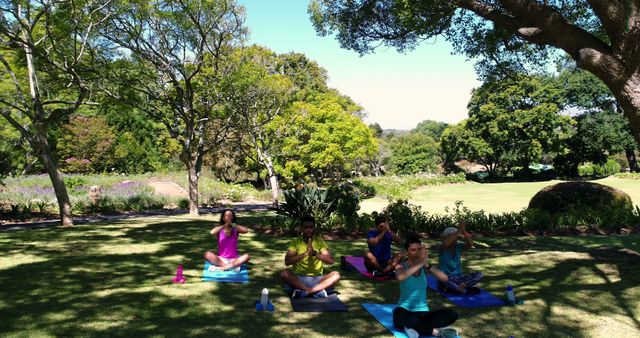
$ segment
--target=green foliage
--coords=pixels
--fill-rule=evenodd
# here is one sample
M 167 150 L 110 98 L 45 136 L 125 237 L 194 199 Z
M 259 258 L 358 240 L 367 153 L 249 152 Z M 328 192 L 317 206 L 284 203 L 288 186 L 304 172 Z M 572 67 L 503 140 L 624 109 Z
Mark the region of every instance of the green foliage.
M 434 141 L 439 141 L 445 129 L 449 126 L 447 123 L 430 120 L 425 120 L 418 123 L 416 127 L 410 132 L 415 133 L 419 133 L 431 137 Z
M 293 233 L 299 230 L 299 224 L 300 226 L 299 220 L 286 216 L 281 215 L 277 215 L 274 217 L 264 217 L 260 220 L 260 224 L 261 224 L 270 228 L 279 230 L 280 232 L 284 232 Z
M 633 153 L 637 148 L 637 144 L 631 133 L 629 124 L 622 114 L 609 111 L 595 111 L 587 113 L 576 118 L 577 124 L 571 138 L 567 140 L 566 149 L 554 159 L 554 166 L 558 168 L 560 172 L 568 176 L 601 175 L 606 175 L 606 171 L 598 173 L 594 170 L 590 172 L 591 168 L 578 168 L 581 162 L 591 162 L 599 166 L 606 163 L 608 154 L 629 152 Z
M 629 173 L 616 173 L 614 176 L 617 178 L 621 179 L 625 179 L 640 180 L 640 173 L 633 173 L 627 172 Z
M 540 209 L 552 213 L 559 213 L 573 208 L 582 209 L 590 209 L 597 210 L 611 208 L 630 211 L 634 208 L 630 196 L 623 191 L 607 186 L 590 182 L 563 182 L 550 186 L 546 187 L 533 196 L 529 204 L 529 209 Z
M 393 138 L 389 143 L 391 154 L 390 161 L 392 172 L 396 174 L 403 175 L 421 173 L 425 172 L 430 173 L 435 172 L 440 161 L 439 150 L 439 146 L 433 138 L 433 137 L 423 133 L 417 132 Z
M 283 164 L 283 175 L 294 179 L 303 178 L 307 175 L 313 175 L 318 180 L 325 178 L 331 178 L 335 180 L 355 169 L 355 162 L 367 159 L 377 153 L 377 144 L 372 132 L 355 114 L 360 111 L 360 107 L 334 92 L 316 94 L 313 98 L 304 102 L 300 101 L 294 102 L 290 110 L 292 115 L 286 115 L 273 121 L 272 126 L 287 124 L 284 137 L 280 139 L 281 144 L 279 148 L 282 153 L 278 161 Z
M 412 233 L 416 233 L 422 228 L 425 223 L 425 213 L 422 212 L 420 206 L 409 204 L 407 200 L 398 200 L 392 201 L 384 209 L 382 213 L 388 216 L 390 221 L 390 226 L 395 230 L 403 234 Z
M 457 174 L 442 175 L 432 174 L 422 174 L 399 176 L 361 177 L 354 180 L 357 186 L 361 185 L 367 187 L 366 189 L 374 191 L 376 195 L 390 199 L 408 199 L 410 192 L 421 186 L 437 185 L 449 183 L 462 183 L 466 182 L 465 176 L 462 172 Z
M 424 232 L 433 237 L 439 238 L 443 229 L 450 226 L 456 226 L 460 220 L 465 220 L 468 231 L 494 236 L 499 235 L 548 234 L 582 233 L 587 232 L 619 232 L 625 229 L 640 229 L 640 208 L 628 209 L 606 206 L 599 208 L 593 208 L 584 204 L 576 204 L 561 212 L 551 212 L 537 208 L 525 209 L 519 212 L 508 212 L 497 214 L 486 213 L 482 211 L 472 211 L 458 201 L 453 209 L 446 208 L 446 214 L 431 214 L 421 211 L 420 207 L 411 204 L 406 201 L 400 200 L 391 202 L 384 211 L 389 216 L 394 228 L 403 233 L 411 232 L 416 233 Z
M 291 217 L 299 222 L 304 216 L 311 216 L 315 218 L 318 227 L 321 228 L 325 225 L 327 217 L 335 211 L 337 201 L 335 197 L 329 189 L 321 189 L 304 186 L 302 188 L 283 191 L 284 202 L 280 204 L 278 213 Z
M 336 204 L 334 213 L 339 217 L 345 227 L 350 228 L 357 228 L 358 216 L 357 212 L 360 207 L 359 205 L 360 201 L 357 189 L 355 185 L 345 183 L 343 184 L 331 186 L 328 190 L 330 190 L 331 194 L 336 200 Z
M 488 82 L 473 91 L 472 97 L 468 105 L 470 118 L 458 126 L 445 130 L 442 139 L 444 152 L 448 162 L 454 161 L 461 157 L 486 165 L 490 174 L 495 176 L 499 170 L 507 172 L 513 167 L 518 166 L 527 170 L 530 163 L 540 161 L 543 153 L 559 150 L 571 124 L 571 119 L 558 113 L 563 105 L 562 90 L 557 84 L 548 78 L 528 76 L 520 76 L 513 79 L 496 82 Z
M 616 174 L 620 172 L 621 167 L 614 159 L 609 159 L 606 163 L 600 164 L 586 163 L 578 166 L 578 175 L 582 177 L 605 177 Z
M 60 157 L 66 160 L 61 163 L 64 171 L 73 173 L 106 172 L 115 165 L 115 142 L 117 137 L 113 128 L 108 125 L 105 118 L 100 116 L 95 117 L 73 116 L 68 124 L 64 125 L 64 132 L 61 139 L 57 141 L 57 150 Z
M 87 180 L 80 176 L 66 176 L 65 179 L 65 184 L 69 190 L 73 190 L 77 187 L 81 187 L 87 184 Z
M 339 227 L 347 229 L 357 229 L 359 217 L 357 211 L 359 208 L 359 198 L 356 190 L 354 186 L 350 184 L 333 185 L 327 189 L 321 189 L 304 186 L 299 189 L 285 190 L 283 194 L 285 201 L 280 204 L 280 209 L 276 212 L 290 217 L 298 222 L 303 216 L 313 216 L 316 220 L 318 228 L 323 229 L 333 229 Z
M 178 208 L 181 209 L 188 209 L 189 207 L 189 200 L 184 198 L 180 198 L 178 202 Z

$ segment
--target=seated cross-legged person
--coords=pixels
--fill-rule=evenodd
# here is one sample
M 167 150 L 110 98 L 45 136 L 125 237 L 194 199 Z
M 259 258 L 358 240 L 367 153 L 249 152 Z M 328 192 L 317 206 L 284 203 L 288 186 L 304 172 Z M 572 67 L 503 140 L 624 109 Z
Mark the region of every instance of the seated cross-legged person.
M 294 289 L 291 296 L 294 298 L 312 296 L 324 298 L 328 296 L 326 289 L 335 284 L 340 278 L 339 272 L 333 271 L 327 274 L 323 274 L 324 264 L 333 264 L 334 260 L 325 241 L 320 236 L 315 234 L 315 221 L 313 217 L 304 217 L 301 221 L 302 231 L 302 235 L 294 239 L 291 243 L 285 256 L 285 265 L 293 267 L 282 272 L 281 276 L 284 281 Z
M 368 250 L 365 255 L 364 264 L 368 271 L 372 273 L 374 277 L 387 276 L 393 276 L 395 267 L 403 257 L 402 252 L 392 256 L 391 247 L 393 242 L 400 245 L 402 239 L 390 229 L 390 225 L 387 217 L 383 215 L 375 217 L 375 229 L 370 230 L 367 235 Z
M 483 276 L 481 272 L 474 272 L 470 274 L 463 275 L 461 267 L 461 259 L 462 251 L 473 248 L 473 242 L 470 234 L 465 231 L 465 221 L 460 221 L 458 229 L 454 227 L 449 227 L 444 230 L 442 235 L 443 241 L 439 248 L 439 269 L 449 277 L 447 283 L 439 283 L 438 287 L 442 290 L 464 294 L 475 294 L 481 291 L 476 286 Z M 458 243 L 458 238 L 464 238 L 465 244 Z
M 396 267 L 396 277 L 399 282 L 400 294 L 398 305 L 393 312 L 393 322 L 395 327 L 405 332 L 409 338 L 417 338 L 422 335 L 452 338 L 458 335 L 457 330 L 447 327 L 457 320 L 458 314 L 454 309 L 446 309 L 430 310 L 427 301 L 427 273 L 433 274 L 439 282 L 448 282 L 448 276 L 429 263 L 428 248 L 422 245 L 420 239 L 416 236 L 408 236 L 404 245 L 407 255 Z
M 213 228 L 210 232 L 212 236 L 217 236 L 218 240 L 218 255 L 211 251 L 207 251 L 204 256 L 207 261 L 212 264 L 208 270 L 213 272 L 229 270 L 240 271 L 241 265 L 248 261 L 250 257 L 248 254 L 238 255 L 237 247 L 239 234 L 244 234 L 248 232 L 247 228 L 235 223 L 236 219 L 235 212 L 229 209 L 222 211 L 220 219 L 220 225 Z

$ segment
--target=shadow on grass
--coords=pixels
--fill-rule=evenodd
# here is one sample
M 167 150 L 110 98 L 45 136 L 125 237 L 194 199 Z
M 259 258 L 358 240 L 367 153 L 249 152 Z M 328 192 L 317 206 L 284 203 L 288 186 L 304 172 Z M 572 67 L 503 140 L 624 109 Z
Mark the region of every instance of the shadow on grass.
M 364 303 L 395 303 L 399 288 L 396 282 L 370 282 L 356 273 L 340 271 L 343 277 L 337 288 L 350 311 L 346 313 L 293 313 L 281 285 L 279 274 L 284 268 L 283 257 L 292 237 L 276 237 L 253 233 L 240 236 L 239 251 L 252 254 L 249 284 L 210 283 L 201 281 L 204 251 L 216 249 L 215 240 L 208 232 L 217 223 L 210 220 L 152 219 L 150 220 L 122 221 L 64 229 L 47 229 L 0 234 L 0 319 L 0 335 L 106 336 L 233 336 L 250 337 L 346 336 L 357 337 L 384 336 L 389 334 L 359 304 Z M 473 266 L 482 264 L 486 277 L 483 286 L 500 296 L 505 284 L 514 284 L 518 296 L 526 300 L 525 305 L 511 308 L 458 309 L 461 318 L 457 324 L 465 337 L 515 335 L 519 337 L 558 336 L 589 336 L 592 328 L 598 321 L 575 317 L 573 312 L 565 313 L 566 307 L 595 318 L 615 316 L 630 318 L 631 326 L 640 331 L 637 312 L 640 278 L 638 263 L 627 257 L 613 255 L 583 243 L 551 238 L 539 239 L 520 238 L 489 240 L 490 249 L 472 250 L 465 255 L 465 262 Z M 338 270 L 340 255 L 362 255 L 367 246 L 363 241 L 330 241 L 329 245 L 337 262 L 329 270 Z M 269 289 L 277 311 L 272 314 L 253 312 L 253 302 L 258 299 L 263 286 Z M 187 284 L 173 285 L 170 280 L 177 264 L 184 264 Z M 429 304 L 432 309 L 453 306 L 439 295 L 429 291 Z M 484 262 L 508 262 L 513 256 L 523 256 L 524 263 L 488 266 Z M 552 258 L 558 252 L 579 253 L 545 263 L 545 259 Z M 260 218 L 240 217 L 239 224 L 256 224 Z

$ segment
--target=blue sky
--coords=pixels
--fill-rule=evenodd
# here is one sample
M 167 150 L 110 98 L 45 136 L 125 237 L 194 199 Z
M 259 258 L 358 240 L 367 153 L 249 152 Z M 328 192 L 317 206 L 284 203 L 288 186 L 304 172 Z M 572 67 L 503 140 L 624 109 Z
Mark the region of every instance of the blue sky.
M 308 0 L 238 0 L 246 9 L 246 22 L 251 34 L 249 42 L 265 46 L 279 53 L 294 52 L 303 53 L 328 71 L 329 86 L 337 89 L 365 108 L 367 115 L 365 123 L 377 122 L 385 129 L 412 129 L 418 122 L 428 119 L 450 123 L 456 123 L 467 117 L 466 105 L 470 97 L 471 89 L 480 85 L 476 78 L 472 62 L 466 61 L 464 56 L 450 54 L 451 50 L 450 44 L 441 37 L 423 42 L 417 49 L 401 54 L 391 48 L 381 47 L 374 53 L 360 57 L 356 52 L 341 49 L 335 37 L 321 37 L 316 34 L 307 14 Z

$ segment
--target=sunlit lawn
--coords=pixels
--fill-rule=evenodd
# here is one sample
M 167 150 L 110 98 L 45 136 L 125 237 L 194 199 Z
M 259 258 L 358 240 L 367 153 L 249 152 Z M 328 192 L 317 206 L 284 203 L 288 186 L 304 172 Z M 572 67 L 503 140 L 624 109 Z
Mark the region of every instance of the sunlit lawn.
M 212 247 L 212 239 L 208 234 L 214 215 L 195 219 L 181 217 L 145 218 L 81 226 L 71 229 L 51 228 L 0 233 L 0 337 L 67 336 L 112 336 L 305 337 L 337 336 L 358 337 L 381 337 L 390 335 L 359 306 L 363 302 L 392 303 L 396 301 L 398 286 L 395 282 L 379 283 L 369 282 L 350 272 L 344 273 L 338 289 L 341 298 L 349 307 L 349 313 L 293 313 L 277 275 L 283 268 L 283 256 L 290 239 L 255 233 L 242 237 L 239 250 L 251 253 L 250 283 L 244 285 L 201 282 L 202 252 Z M 640 337 L 640 269 L 637 257 L 618 250 L 624 248 L 640 251 L 640 235 L 622 237 L 528 238 L 479 239 L 480 247 L 466 256 L 470 268 L 484 271 L 486 278 L 483 287 L 501 296 L 507 283 L 514 285 L 517 296 L 525 300 L 525 304 L 515 307 L 459 309 L 460 318 L 456 325 L 465 337 L 603 337 Z M 263 287 L 268 287 L 278 310 L 272 314 L 254 312 L 251 306 Z M 366 248 L 363 241 L 329 241 L 335 256 L 360 253 Z M 171 285 L 170 280 L 178 263 L 185 264 L 187 284 Z M 432 308 L 454 305 L 430 291 L 429 301 Z M 245 214 L 240 223 L 252 224 L 258 221 L 258 214 L 251 217 Z
M 561 181 L 546 181 L 544 182 L 504 183 L 482 183 L 468 182 L 464 184 L 450 184 L 426 187 L 415 190 L 412 194 L 411 203 L 421 206 L 423 210 L 435 213 L 444 213 L 447 206 L 452 208 L 459 199 L 464 205 L 472 210 L 483 210 L 489 212 L 519 211 L 527 207 L 530 200 L 538 191 L 547 186 Z M 608 185 L 622 190 L 629 194 L 635 204 L 640 204 L 640 180 L 620 179 L 613 177 L 594 181 L 598 183 Z M 386 199 L 376 198 L 364 200 L 361 206 L 361 212 L 381 211 L 388 203 Z

